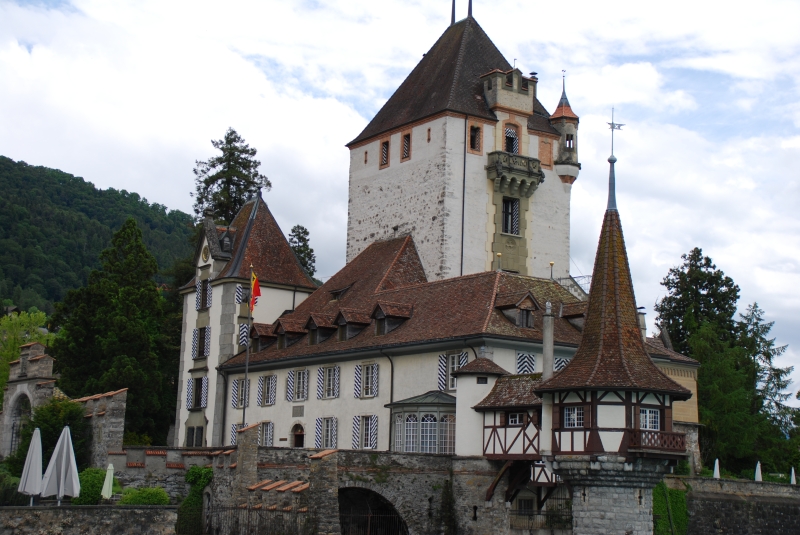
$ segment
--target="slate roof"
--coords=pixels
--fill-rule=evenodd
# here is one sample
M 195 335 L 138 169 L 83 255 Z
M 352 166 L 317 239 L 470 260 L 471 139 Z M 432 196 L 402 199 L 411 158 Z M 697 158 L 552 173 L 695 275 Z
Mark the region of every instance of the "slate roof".
M 578 116 L 571 110 L 571 107 L 565 92 L 565 88 L 562 87 L 562 95 L 558 105 L 555 111 L 551 117 L 552 119 L 567 118 L 574 119 L 578 120 Z
M 251 365 L 270 361 L 399 346 L 480 336 L 487 336 L 540 342 L 543 310 L 533 311 L 534 328 L 517 327 L 496 306 L 497 295 L 530 292 L 540 302 L 550 301 L 556 306 L 562 302 L 571 303 L 578 300 L 552 279 L 541 279 L 500 272 L 487 272 L 427 283 L 413 240 L 408 236 L 372 244 L 281 320 L 297 320 L 304 325 L 312 314 L 337 315 L 342 311 L 354 320 L 364 321 L 360 314 L 372 312 L 378 302 L 398 304 L 411 309 L 410 317 L 398 327 L 383 335 L 377 335 L 373 326 L 367 326 L 357 335 L 343 342 L 334 337 L 310 346 L 304 338 L 281 350 L 274 345 L 250 355 Z M 555 318 L 555 339 L 558 344 L 578 346 L 581 333 L 565 319 Z M 244 354 L 238 354 L 221 366 L 227 368 L 244 365 Z M 349 290 L 338 299 L 332 299 L 332 290 L 349 286 Z
M 469 362 L 467 365 L 460 368 L 451 374 L 455 376 L 471 374 L 500 375 L 508 375 L 509 372 L 498 365 L 488 358 L 478 358 Z
M 696 360 L 668 348 L 664 344 L 660 337 L 647 337 L 645 345 L 647 351 L 651 356 L 667 358 L 668 359 L 675 362 L 697 366 L 701 364 Z
M 467 114 L 471 116 L 496 121 L 496 116 L 489 108 L 483 97 L 483 85 L 480 76 L 493 70 L 510 71 L 512 67 L 474 18 L 470 16 L 452 25 L 445 31 L 367 126 L 348 146 L 356 144 L 402 126 L 445 111 Z M 542 124 L 540 118 L 549 116 L 543 106 L 534 99 L 534 107 L 540 114 L 529 126 L 559 135 L 549 124 Z
M 595 261 L 587 311 L 581 341 L 574 357 L 562 371 L 537 387 L 537 393 L 562 390 L 615 388 L 620 389 L 633 389 L 669 393 L 677 399 L 688 399 L 691 395 L 690 391 L 677 383 L 660 371 L 647 354 L 637 319 L 636 303 L 619 214 L 616 208 L 609 208 L 605 214 Z
M 498 378 L 489 394 L 483 400 L 473 407 L 476 410 L 480 411 L 511 408 L 528 407 L 541 404 L 542 400 L 534 392 L 535 387 L 540 384 L 541 374 L 529 374 L 525 375 L 508 375 Z
M 455 406 L 456 402 L 456 398 L 449 394 L 437 390 L 433 391 L 429 391 L 423 394 L 384 405 L 387 407 L 391 407 L 405 405 L 451 405 Z

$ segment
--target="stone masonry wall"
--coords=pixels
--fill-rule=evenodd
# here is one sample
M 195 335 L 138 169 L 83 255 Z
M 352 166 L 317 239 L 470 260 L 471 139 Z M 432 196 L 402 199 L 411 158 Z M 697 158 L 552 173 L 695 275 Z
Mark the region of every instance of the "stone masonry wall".
M 129 535 L 163 535 L 175 533 L 177 518 L 177 506 L 63 506 L 59 507 L 0 507 L 0 535 L 77 535 L 100 534 Z

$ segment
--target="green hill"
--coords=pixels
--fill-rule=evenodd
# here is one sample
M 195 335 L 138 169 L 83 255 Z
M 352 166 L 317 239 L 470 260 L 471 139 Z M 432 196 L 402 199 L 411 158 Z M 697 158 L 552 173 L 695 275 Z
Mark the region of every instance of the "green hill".
M 174 260 L 190 253 L 189 237 L 192 233 L 192 216 L 157 204 L 150 204 L 136 193 L 113 189 L 101 190 L 83 179 L 61 171 L 19 162 L 0 156 L 0 301 L 8 299 L 25 311 L 33 305 L 50 314 L 53 310 L 53 303 L 60 301 L 68 290 L 85 284 L 91 270 L 98 268 L 98 254 L 109 245 L 112 235 L 128 217 L 134 217 L 142 230 L 145 244 L 156 258 L 161 270 L 170 267 Z

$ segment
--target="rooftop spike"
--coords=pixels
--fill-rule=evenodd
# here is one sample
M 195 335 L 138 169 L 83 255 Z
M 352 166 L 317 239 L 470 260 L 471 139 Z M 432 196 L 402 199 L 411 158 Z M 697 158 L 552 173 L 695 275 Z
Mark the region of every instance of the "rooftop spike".
M 451 26 L 455 24 L 455 0 L 452 0 L 451 22 Z
M 559 104 L 559 106 L 565 106 L 570 107 L 570 105 L 566 95 L 565 88 L 565 70 L 562 70 L 562 95 Z
M 469 0 L 468 7 L 468 18 L 472 18 L 472 0 Z
M 609 157 L 608 162 L 610 163 L 609 178 L 609 188 L 607 210 L 617 210 L 616 198 L 615 193 L 615 170 L 614 165 L 617 160 L 613 154 Z

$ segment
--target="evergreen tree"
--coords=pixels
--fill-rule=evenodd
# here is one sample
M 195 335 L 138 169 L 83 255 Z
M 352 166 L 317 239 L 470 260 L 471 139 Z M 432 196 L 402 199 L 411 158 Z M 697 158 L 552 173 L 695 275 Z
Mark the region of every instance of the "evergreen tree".
M 228 128 L 223 140 L 211 140 L 212 145 L 221 152 L 221 155 L 215 156 L 206 161 L 197 161 L 194 171 L 196 188 L 194 210 L 198 221 L 208 209 L 215 220 L 232 221 L 247 199 L 255 195 L 260 188 L 268 190 L 272 187 L 268 178 L 259 173 L 260 161 L 254 159 L 258 151 L 246 144 L 244 139 L 232 128 Z
M 23 312 L 18 315 L 14 314 L 8 316 L 0 317 L 0 407 L 2 407 L 3 398 L 10 371 L 9 363 L 20 358 L 20 346 L 28 343 L 39 342 L 46 346 L 50 344 L 55 336 L 45 330 L 46 314 L 33 309 L 29 312 Z
M 58 305 L 53 322 L 62 329 L 53 345 L 56 366 L 61 375 L 59 385 L 69 396 L 82 396 L 128 388 L 126 415 L 126 432 L 152 437 L 161 444 L 165 440 L 167 428 L 174 418 L 170 406 L 164 403 L 164 382 L 165 354 L 168 348 L 162 329 L 163 317 L 163 301 L 153 279 L 157 271 L 156 261 L 143 244 L 141 232 L 133 219 L 129 219 L 113 237 L 111 246 L 100 254 L 102 269 L 90 273 L 88 286 L 69 292 L 63 302 Z
M 689 339 L 693 333 L 687 326 L 687 313 L 691 312 L 692 325 L 699 327 L 706 323 L 711 323 L 717 328 L 718 334 L 726 340 L 732 340 L 736 335 L 735 315 L 739 294 L 739 288 L 733 280 L 716 267 L 710 258 L 703 255 L 701 248 L 694 248 L 687 254 L 682 255 L 683 265 L 671 268 L 661 284 L 667 288 L 667 295 L 654 306 L 658 316 L 658 324 L 667 331 L 676 350 L 685 354 L 690 354 Z
M 304 227 L 300 225 L 295 225 L 291 230 L 289 237 L 289 242 L 301 265 L 311 278 L 316 273 L 315 263 L 315 257 L 314 250 L 310 247 L 309 238 L 309 231 Z

